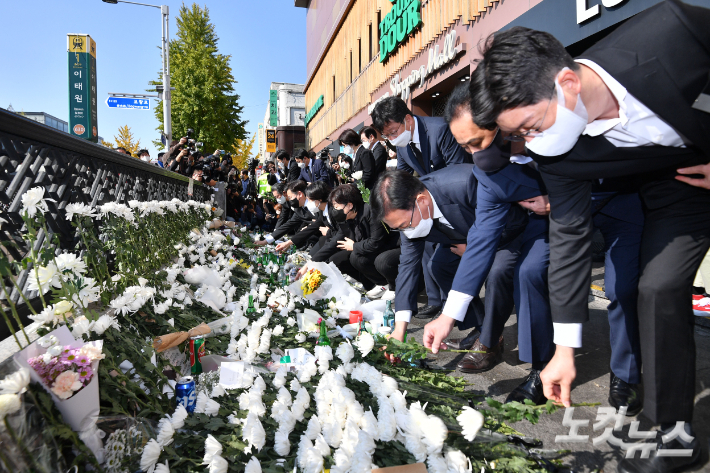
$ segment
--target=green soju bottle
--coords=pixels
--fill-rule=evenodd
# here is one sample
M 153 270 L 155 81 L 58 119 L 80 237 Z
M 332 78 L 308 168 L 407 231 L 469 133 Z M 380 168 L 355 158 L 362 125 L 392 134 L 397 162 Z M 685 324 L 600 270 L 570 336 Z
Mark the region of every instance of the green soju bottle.
M 254 296 L 250 294 L 249 296 L 249 300 L 248 307 L 246 310 L 247 315 L 248 314 L 251 314 L 255 312 L 253 297 Z
M 387 299 L 386 304 L 386 308 L 383 315 L 383 325 L 394 329 L 395 321 L 395 314 L 392 308 L 392 301 Z
M 321 318 L 320 319 L 319 317 L 318 322 L 320 325 L 320 334 L 317 341 L 316 345 L 323 346 L 330 346 L 331 344 L 326 332 L 326 325 L 325 321 Z

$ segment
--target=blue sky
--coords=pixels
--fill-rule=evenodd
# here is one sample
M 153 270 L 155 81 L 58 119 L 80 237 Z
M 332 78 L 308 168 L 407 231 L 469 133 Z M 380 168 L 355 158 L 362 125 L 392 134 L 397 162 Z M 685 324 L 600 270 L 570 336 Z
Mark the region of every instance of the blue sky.
M 157 153 L 151 142 L 159 137 L 152 106 L 150 111 L 108 108 L 105 102 L 109 92 L 142 93 L 148 86 L 148 81 L 158 78 L 161 65 L 160 55 L 161 21 L 159 9 L 127 4 L 108 4 L 98 0 L 40 0 L 4 1 L 0 1 L 0 16 L 3 20 L 3 35 L 6 39 L 0 57 L 5 72 L 0 75 L 0 107 L 7 108 L 10 103 L 16 111 L 46 112 L 63 120 L 68 121 L 68 91 L 66 37 L 67 33 L 88 34 L 97 42 L 97 70 L 99 135 L 112 142 L 119 126 L 128 125 L 154 157 Z M 247 133 L 255 133 L 267 109 L 270 82 L 304 83 L 306 72 L 306 9 L 294 7 L 294 0 L 209 0 L 196 3 L 208 9 L 219 40 L 220 53 L 230 55 L 236 90 L 244 107 L 242 118 L 248 120 Z M 142 3 L 167 4 L 170 8 L 170 38 L 175 39 L 177 30 L 175 19 L 183 2 L 175 0 L 136 0 Z

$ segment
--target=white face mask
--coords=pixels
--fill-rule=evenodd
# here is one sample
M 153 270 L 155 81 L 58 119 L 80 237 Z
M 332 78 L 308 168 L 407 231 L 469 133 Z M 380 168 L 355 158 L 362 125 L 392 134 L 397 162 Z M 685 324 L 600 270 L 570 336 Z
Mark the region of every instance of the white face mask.
M 588 113 L 582 101 L 580 93 L 577 96 L 577 100 L 574 111 L 571 111 L 564 106 L 565 102 L 565 98 L 561 87 L 556 78 L 555 83 L 558 98 L 557 107 L 557 115 L 554 124 L 549 128 L 542 132 L 526 145 L 529 150 L 536 154 L 544 156 L 558 156 L 569 152 L 574 146 L 586 127 L 588 122 Z
M 150 158 L 145 156 L 140 159 L 146 162 L 149 162 L 150 160 Z
M 366 149 L 370 149 L 370 143 L 366 141 L 364 142 L 362 142 L 362 146 Z
M 350 164 L 346 162 L 343 162 L 341 165 L 341 167 L 345 169 L 349 169 L 350 168 Z
M 429 234 L 431 229 L 433 225 L 433 220 L 430 215 L 428 219 L 424 219 L 420 208 L 418 202 L 416 202 L 417 208 L 419 211 L 421 218 L 420 223 L 416 227 L 409 229 L 404 230 L 403 232 L 409 239 L 425 237 Z
M 286 203 L 287 200 L 286 197 L 282 196 L 277 198 L 277 202 L 282 205 Z
M 397 147 L 404 147 L 408 145 L 412 140 L 412 132 L 406 129 L 406 120 L 405 123 L 405 129 L 400 135 L 393 139 L 389 139 L 391 144 Z
M 352 146 L 348 145 L 346 145 L 345 147 L 344 145 L 343 152 L 345 154 L 350 155 L 353 153 L 353 149 Z
M 313 214 L 315 214 L 316 213 L 318 209 L 316 204 L 313 202 L 309 200 L 307 200 L 306 203 L 306 208 Z
M 298 162 L 298 167 L 302 169 L 306 167 L 306 164 L 302 162 L 300 162 L 299 164 Z

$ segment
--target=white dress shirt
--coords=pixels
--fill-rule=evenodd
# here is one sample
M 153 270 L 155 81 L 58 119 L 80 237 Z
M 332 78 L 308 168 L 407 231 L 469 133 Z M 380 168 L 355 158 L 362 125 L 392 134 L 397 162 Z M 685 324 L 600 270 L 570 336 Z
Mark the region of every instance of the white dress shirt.
M 679 133 L 632 95 L 622 85 L 600 66 L 592 61 L 584 59 L 580 59 L 575 62 L 588 67 L 599 76 L 614 96 L 619 106 L 619 118 L 595 120 L 587 125 L 583 134 L 594 137 L 602 135 L 616 147 L 635 147 L 661 145 L 662 146 L 685 147 L 685 143 Z M 582 323 L 553 323 L 555 344 L 579 349 L 582 345 Z
M 434 197 L 429 193 L 432 203 L 433 210 L 432 214 L 432 218 L 439 221 L 439 223 L 453 229 L 452 225 L 446 219 L 441 212 L 435 201 Z M 406 322 L 410 322 L 412 314 L 412 310 L 401 310 L 395 312 L 395 322 L 402 321 Z
M 417 118 L 413 115 L 414 122 L 415 124 L 414 129 L 412 132 L 412 137 L 410 143 L 413 143 L 421 152 L 420 136 L 419 138 L 418 127 L 418 122 Z

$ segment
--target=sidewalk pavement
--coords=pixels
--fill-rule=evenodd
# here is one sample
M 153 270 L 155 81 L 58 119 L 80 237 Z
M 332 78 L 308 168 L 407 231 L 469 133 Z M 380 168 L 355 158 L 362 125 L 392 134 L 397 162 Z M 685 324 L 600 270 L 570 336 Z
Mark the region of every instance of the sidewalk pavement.
M 610 376 L 609 362 L 610 358 L 609 327 L 606 307 L 609 301 L 598 295 L 603 295 L 603 267 L 593 269 L 593 285 L 598 286 L 594 291 L 595 296 L 590 296 L 590 320 L 584 326 L 583 347 L 576 352 L 577 377 L 572 389 L 572 402 L 596 403 L 609 408 L 608 395 Z M 574 419 L 589 419 L 588 427 L 579 428 L 579 435 L 590 435 L 586 443 L 555 443 L 556 435 L 569 435 L 569 428 L 562 425 L 564 410 L 560 410 L 550 415 L 543 413 L 537 426 L 524 421 L 510 425 L 527 436 L 541 439 L 545 450 L 570 450 L 569 454 L 560 458 L 576 472 L 589 472 L 598 470 L 609 473 L 616 472 L 616 466 L 625 454 L 620 448 L 603 443 L 595 447 L 591 440 L 601 435 L 601 430 L 594 432 L 593 427 L 597 413 L 597 407 L 581 407 L 574 410 Z M 454 369 L 457 363 L 465 354 L 439 352 L 434 360 L 430 355 L 430 362 L 455 370 L 450 374 L 463 377 L 472 385 L 471 389 L 485 397 L 491 396 L 502 403 L 508 394 L 525 379 L 531 364 L 519 362 L 517 351 L 517 316 L 513 314 L 508 321 L 504 333 L 505 349 L 503 362 L 487 372 L 476 374 L 466 374 Z M 710 329 L 697 325 L 695 338 L 697 353 L 696 403 L 693 426 L 701 445 L 708 449 L 710 434 Z M 652 423 L 643 416 L 643 410 L 638 416 L 631 418 L 627 417 L 622 432 L 628 433 L 630 423 L 636 420 L 640 422 L 639 431 L 651 430 Z M 409 331 L 421 343 L 424 326 L 429 320 L 413 318 Z M 690 471 L 699 472 L 710 472 L 710 463 Z M 451 338 L 465 335 L 455 328 Z M 668 347 L 668 356 L 673 357 L 673 347 Z M 419 306 L 427 300 L 425 295 Z

